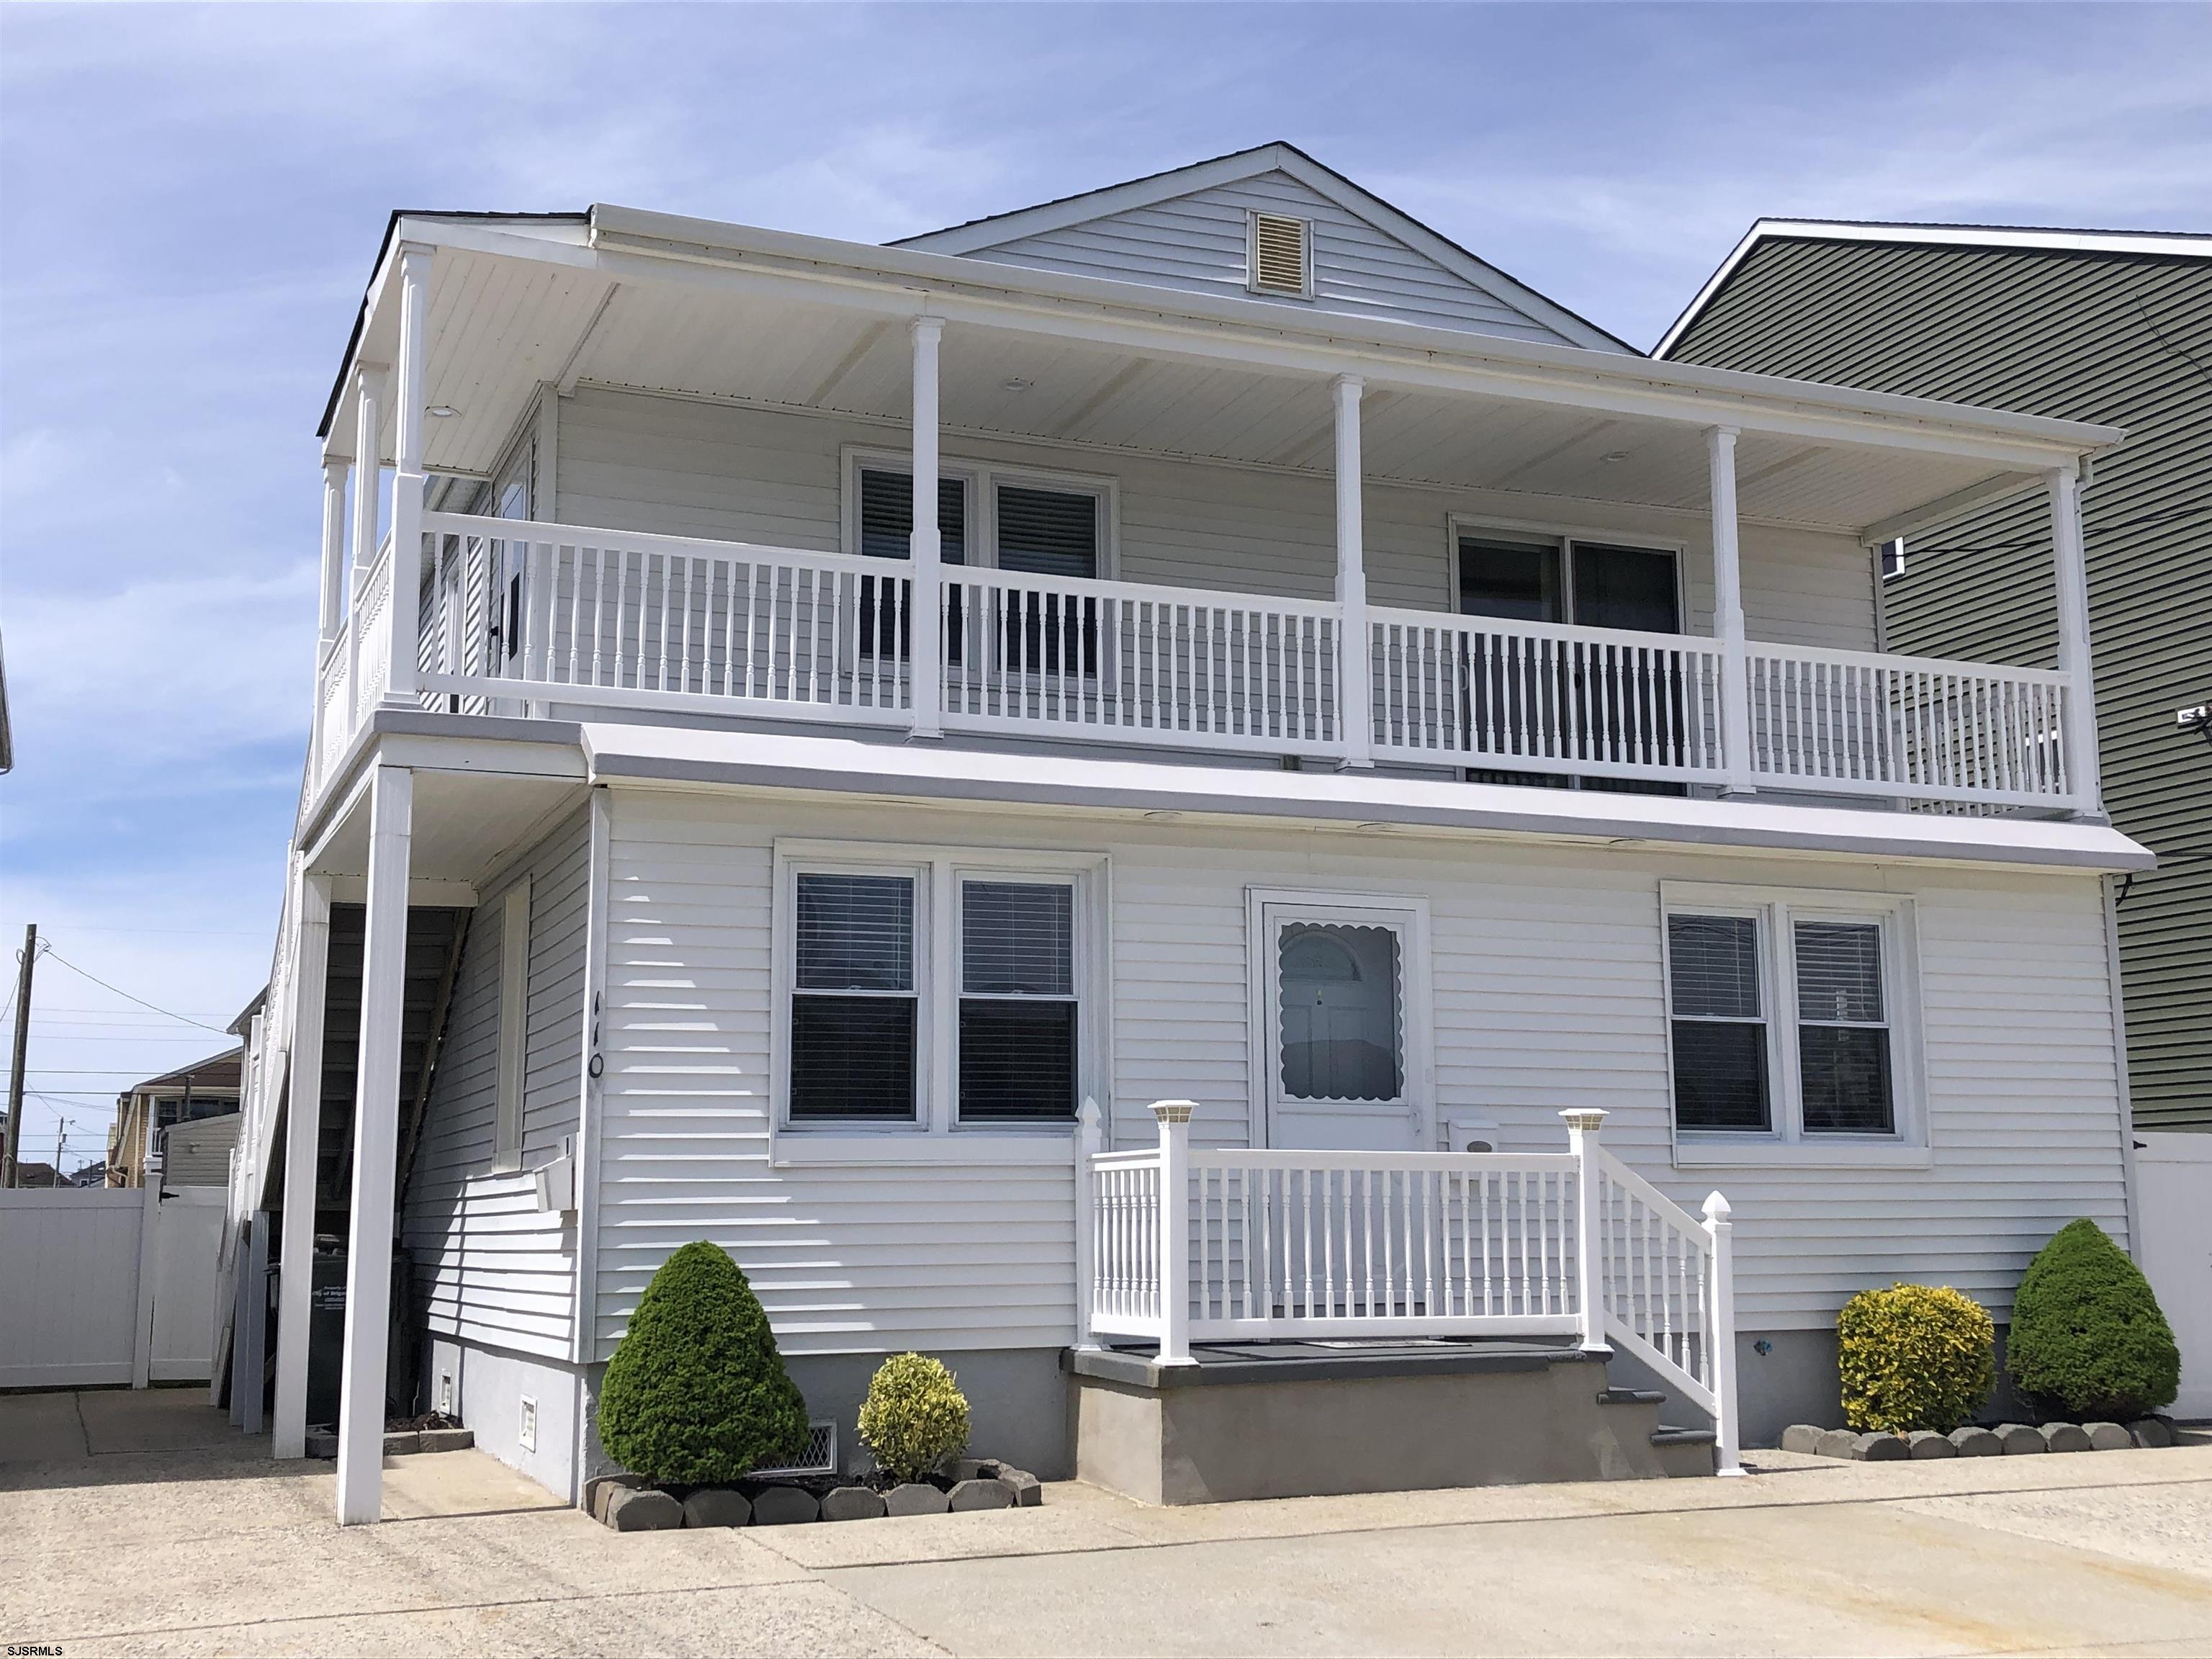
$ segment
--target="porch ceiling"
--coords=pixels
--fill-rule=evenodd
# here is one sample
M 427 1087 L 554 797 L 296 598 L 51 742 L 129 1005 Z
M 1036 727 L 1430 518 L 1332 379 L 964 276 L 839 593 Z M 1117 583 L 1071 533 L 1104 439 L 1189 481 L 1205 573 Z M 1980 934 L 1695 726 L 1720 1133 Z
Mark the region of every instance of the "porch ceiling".
M 459 411 L 427 422 L 426 463 L 434 471 L 482 476 L 495 467 L 540 383 L 586 383 L 855 417 L 903 432 L 909 392 L 907 333 L 899 319 L 872 310 L 769 294 L 726 291 L 707 283 L 617 281 L 589 267 L 448 248 L 439 251 L 431 285 L 427 406 Z M 958 320 L 947 328 L 941 358 L 941 407 L 947 432 L 1326 473 L 1334 457 L 1328 378 L 1207 360 L 1198 349 L 1171 357 Z M 1705 448 L 1699 425 L 1528 398 L 1392 386 L 1378 368 L 1365 404 L 1364 472 L 1370 477 L 1702 512 L 1708 501 Z M 1940 449 L 1802 439 L 1746 429 L 1738 447 L 1739 511 L 1744 517 L 1856 532 L 1954 494 L 2031 481 L 2033 473 Z M 391 359 L 395 307 L 381 306 L 363 338 L 365 360 Z M 351 433 L 338 421 L 330 451 L 349 454 Z

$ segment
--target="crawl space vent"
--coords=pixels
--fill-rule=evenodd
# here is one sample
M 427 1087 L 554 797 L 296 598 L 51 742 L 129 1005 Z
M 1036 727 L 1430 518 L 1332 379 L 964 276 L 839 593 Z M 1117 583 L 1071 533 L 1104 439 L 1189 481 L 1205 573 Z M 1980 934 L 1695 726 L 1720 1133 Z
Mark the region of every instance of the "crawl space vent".
M 1258 211 L 1252 216 L 1251 287 L 1258 292 L 1303 295 L 1309 291 L 1310 255 L 1310 225 L 1305 220 Z
M 772 1468 L 756 1468 L 747 1478 L 755 1479 L 836 1473 L 837 1427 L 834 1419 L 811 1422 L 807 1444 L 798 1459 L 787 1465 Z

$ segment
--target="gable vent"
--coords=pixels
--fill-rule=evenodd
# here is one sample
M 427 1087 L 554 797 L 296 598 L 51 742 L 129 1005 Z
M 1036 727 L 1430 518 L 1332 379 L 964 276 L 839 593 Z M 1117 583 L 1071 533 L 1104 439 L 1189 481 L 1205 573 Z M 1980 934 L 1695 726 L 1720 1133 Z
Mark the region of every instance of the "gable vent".
M 1310 289 L 1310 226 L 1308 222 L 1290 216 L 1257 211 L 1251 216 L 1250 287 L 1259 292 L 1305 296 Z

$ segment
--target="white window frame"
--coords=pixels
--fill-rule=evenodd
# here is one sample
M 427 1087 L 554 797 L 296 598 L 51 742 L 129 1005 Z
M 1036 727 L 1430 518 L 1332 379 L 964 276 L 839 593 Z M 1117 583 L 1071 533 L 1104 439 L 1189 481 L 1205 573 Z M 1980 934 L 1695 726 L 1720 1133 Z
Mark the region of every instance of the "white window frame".
M 781 838 L 775 844 L 770 1056 L 771 1161 L 779 1166 L 811 1164 L 886 1164 L 918 1161 L 1058 1164 L 1067 1160 L 1074 1123 L 990 1121 L 963 1125 L 957 1116 L 961 884 L 965 880 L 1031 881 L 1073 886 L 1074 952 L 1073 981 L 1077 1005 L 1077 1099 L 1109 1103 L 1110 1071 L 1109 862 L 1103 853 Z M 796 883 L 800 873 L 906 874 L 915 878 L 916 1110 L 911 1121 L 792 1120 L 789 1109 L 789 1017 L 795 978 Z
M 1002 483 L 1093 496 L 1099 503 L 1099 545 L 1096 580 L 1116 580 L 1119 567 L 1120 521 L 1118 479 L 1111 475 L 1051 470 L 948 454 L 940 459 L 939 477 L 961 479 L 965 491 L 966 565 L 969 568 L 998 568 L 996 489 Z M 912 478 L 912 452 L 849 446 L 841 448 L 840 550 L 856 556 L 860 553 L 860 473 L 865 469 L 894 472 Z
M 1436 1099 L 1429 903 L 1425 896 L 1254 887 L 1247 889 L 1249 1076 L 1249 1145 L 1260 1149 L 1274 1145 L 1274 1107 L 1279 1097 L 1279 961 L 1273 921 L 1283 918 L 1355 926 L 1389 926 L 1399 933 L 1403 981 L 1401 1095 L 1396 1102 L 1300 1102 L 1308 1106 L 1342 1105 L 1347 1109 L 1405 1109 L 1415 1121 L 1414 1145 L 1425 1150 L 1437 1145 L 1437 1121 Z
M 494 1172 L 513 1172 L 521 1169 L 526 1099 L 532 897 L 532 878 L 526 873 L 506 889 L 501 902 L 501 939 L 493 1161 Z
M 1581 543 L 1670 555 L 1673 561 L 1679 637 L 1700 637 L 1688 633 L 1692 614 L 1687 580 L 1687 543 L 1682 539 L 1548 521 L 1524 520 L 1474 514 L 1448 514 L 1448 586 L 1446 609 L 1459 616 L 1462 536 L 1550 542 L 1559 544 L 1562 554 L 1561 580 L 1566 617 L 1560 626 L 1590 627 L 1574 618 L 1573 558 L 1576 544 Z M 1633 630 L 1600 629 L 1604 632 L 1629 632 Z
M 1247 291 L 1254 295 L 1274 299 L 1292 298 L 1309 300 L 1315 298 L 1316 235 L 1314 221 L 1308 216 L 1271 210 L 1247 209 Z M 1293 222 L 1302 225 L 1302 282 L 1297 291 L 1261 284 L 1259 280 L 1259 222 L 1263 211 L 1267 216 Z
M 1915 909 L 1910 896 L 1881 893 L 1662 882 L 1659 928 L 1661 986 L 1669 1126 L 1675 1167 L 1817 1166 L 1927 1167 L 1932 1159 L 1926 1097 Z M 1667 919 L 1674 915 L 1750 917 L 1758 921 L 1761 1006 L 1766 1026 L 1771 1128 L 1764 1131 L 1682 1128 L 1674 1120 L 1673 977 Z M 1893 1129 L 1889 1133 L 1808 1133 L 1803 1127 L 1794 923 L 1801 921 L 1856 922 L 1880 927 L 1885 1012 L 1888 1017 Z

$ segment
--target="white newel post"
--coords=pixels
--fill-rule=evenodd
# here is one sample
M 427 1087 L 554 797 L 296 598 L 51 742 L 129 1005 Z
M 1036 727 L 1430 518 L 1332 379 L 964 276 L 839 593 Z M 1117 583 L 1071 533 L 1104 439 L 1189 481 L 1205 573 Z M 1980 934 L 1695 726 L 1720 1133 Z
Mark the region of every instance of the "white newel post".
M 1196 1107 L 1188 1099 L 1155 1102 L 1151 1109 L 1158 1122 L 1160 1134 L 1159 1197 L 1159 1264 L 1161 1328 L 1158 1363 L 1166 1366 L 1194 1364 L 1189 1350 L 1188 1123 Z
M 1598 1160 L 1599 1134 L 1607 1113 L 1600 1109 L 1568 1109 L 1560 1113 L 1567 1126 L 1571 1152 L 1577 1161 L 1576 1253 L 1578 1310 L 1581 1324 L 1581 1347 L 1586 1352 L 1607 1352 L 1601 1267 L 1601 1241 L 1602 1235 Z
M 1735 1372 L 1735 1325 L 1734 1310 L 1730 1207 L 1723 1194 L 1714 1190 L 1703 1206 L 1704 1225 L 1711 1241 L 1713 1279 L 1712 1326 L 1709 1334 L 1712 1366 L 1711 1384 L 1718 1406 L 1716 1415 L 1717 1474 L 1724 1476 L 1742 1475 Z
M 424 422 L 426 418 L 428 285 L 433 256 L 427 247 L 404 246 L 398 262 L 399 338 L 394 398 L 395 472 L 392 520 L 391 659 L 385 702 L 410 706 L 416 704 L 422 549 L 422 518 L 427 480 L 423 470 Z
M 330 878 L 304 872 L 301 878 L 300 923 L 293 987 L 293 1045 L 284 1150 L 284 1202 L 280 1243 L 276 1368 L 271 1449 L 275 1458 L 298 1458 L 305 1456 L 307 1376 L 315 1220 L 329 933 Z
M 941 572 L 942 551 L 938 506 L 939 465 L 939 348 L 944 325 L 940 319 L 923 316 L 912 323 L 912 517 L 909 544 L 911 590 L 909 604 L 911 733 L 919 738 L 941 736 L 941 690 L 943 679 Z
M 1356 376 L 1341 375 L 1333 383 L 1335 443 L 1336 600 L 1339 611 L 1339 693 L 1346 767 L 1372 767 L 1372 653 L 1364 556 L 1361 404 L 1364 382 Z
M 2048 481 L 2052 523 L 2058 626 L 2058 668 L 2067 677 L 2061 732 L 2061 759 L 2076 817 L 2103 817 L 2094 684 L 2093 679 L 2085 541 L 2081 520 L 2078 467 L 2070 465 L 2051 472 Z
M 350 592 L 346 609 L 352 621 L 348 631 L 348 696 L 357 703 L 361 682 L 362 600 L 377 556 L 380 487 L 380 431 L 386 376 L 380 366 L 364 364 L 357 368 L 355 381 L 356 438 L 352 474 Z M 346 711 L 351 724 L 352 708 Z
M 381 1462 L 385 1413 L 411 830 L 412 772 L 404 768 L 380 764 L 374 774 L 368 864 L 347 1291 L 344 1320 L 337 1482 L 340 1524 L 373 1522 L 380 1519 Z
M 1077 1132 L 1073 1139 L 1074 1153 L 1075 1285 L 1075 1347 L 1087 1351 L 1098 1347 L 1091 1330 L 1097 1277 L 1095 1194 L 1092 1160 L 1103 1148 L 1102 1114 L 1095 1099 L 1085 1098 L 1079 1110 Z
M 1726 793 L 1737 794 L 1752 793 L 1753 765 L 1746 622 L 1741 597 L 1735 465 L 1736 428 L 1717 427 L 1708 430 L 1715 635 L 1722 646 L 1720 719 Z

